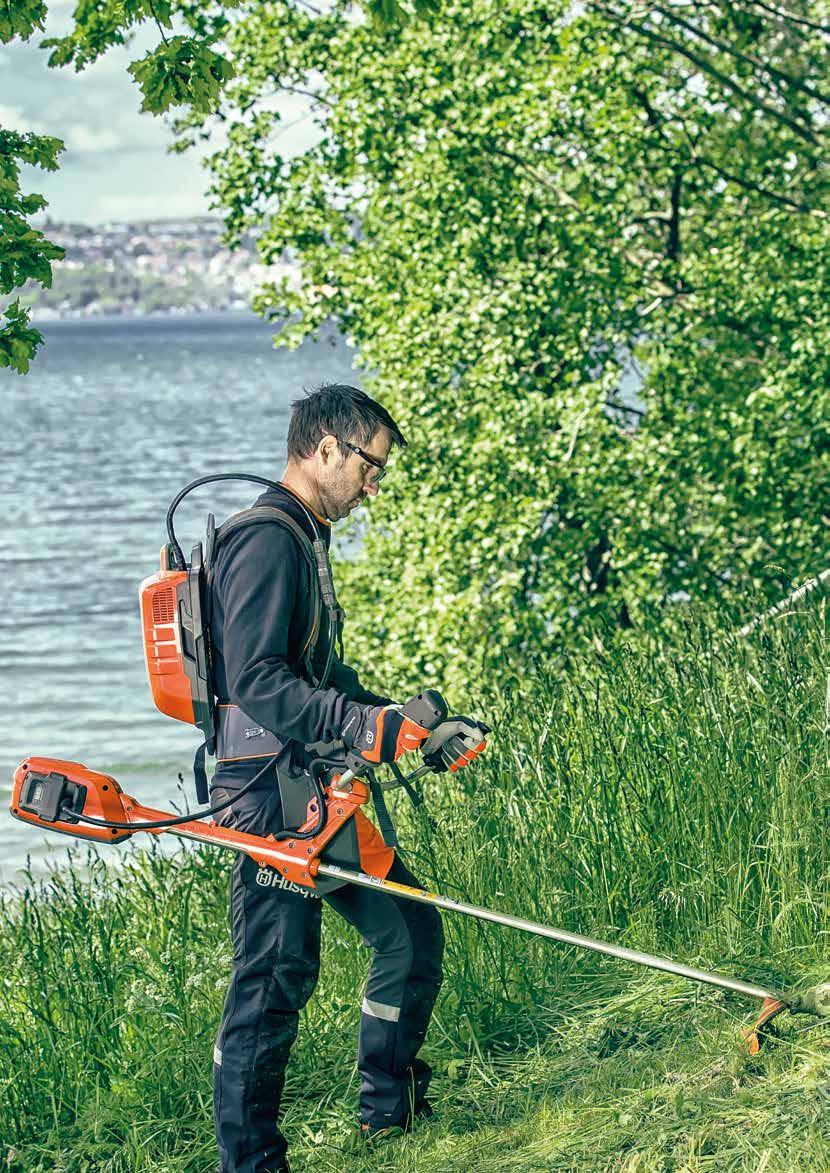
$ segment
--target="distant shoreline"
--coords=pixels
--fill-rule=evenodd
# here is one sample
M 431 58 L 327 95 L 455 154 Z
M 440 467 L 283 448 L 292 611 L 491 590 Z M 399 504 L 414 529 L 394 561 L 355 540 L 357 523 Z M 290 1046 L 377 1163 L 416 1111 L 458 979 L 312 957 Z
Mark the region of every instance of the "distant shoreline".
M 299 263 L 286 253 L 263 264 L 254 236 L 245 235 L 232 248 L 223 242 L 223 224 L 215 219 L 173 220 L 160 222 L 112 223 L 92 229 L 72 224 L 53 224 L 48 227 L 49 238 L 66 251 L 64 257 L 53 265 L 54 282 L 46 288 L 31 280 L 23 289 L 22 300 L 41 321 L 100 317 L 171 316 L 177 319 L 205 313 L 248 312 L 257 292 L 267 283 L 297 291 L 301 283 Z
M 50 329 L 55 326 L 99 325 L 162 323 L 178 323 L 207 319 L 232 321 L 241 325 L 254 325 L 276 330 L 282 325 L 281 321 L 270 322 L 258 316 L 251 310 L 230 308 L 225 310 L 215 309 L 198 309 L 182 311 L 157 311 L 130 313 L 110 313 L 90 314 L 68 313 L 41 315 L 35 309 L 31 324 L 38 329 Z

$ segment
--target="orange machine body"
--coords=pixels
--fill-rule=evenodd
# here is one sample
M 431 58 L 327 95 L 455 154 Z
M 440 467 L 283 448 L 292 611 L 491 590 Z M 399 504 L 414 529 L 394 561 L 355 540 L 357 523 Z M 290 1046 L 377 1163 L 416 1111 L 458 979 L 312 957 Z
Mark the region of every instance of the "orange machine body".
M 61 776 L 77 787 L 76 809 L 93 818 L 117 822 L 124 821 L 124 797 L 120 785 L 113 777 L 90 769 L 77 762 L 32 755 L 15 769 L 10 810 L 14 817 L 49 830 L 99 842 L 115 843 L 131 837 L 132 831 L 100 827 L 60 818 L 46 819 L 34 811 L 39 796 L 36 792 L 37 780 Z
M 369 874 L 384 879 L 395 856 L 361 810 L 369 798 L 368 785 L 356 778 L 339 790 L 337 777 L 325 788 L 326 816 L 322 829 L 311 838 L 293 837 L 290 831 L 280 838 L 258 836 L 194 819 L 181 821 L 176 827 L 157 826 L 155 822 L 169 818 L 169 813 L 145 806 L 126 794 L 112 777 L 89 769 L 79 762 L 30 755 L 15 771 L 10 813 L 16 818 L 40 828 L 98 842 L 118 843 L 143 830 L 158 836 L 166 830 L 183 837 L 244 852 L 262 866 L 274 867 L 288 882 L 313 888 L 324 850 L 352 819 L 357 820 L 361 867 Z M 319 821 L 316 800 L 311 801 L 301 832 L 310 830 Z M 80 816 L 121 824 L 116 827 L 99 827 L 86 822 Z

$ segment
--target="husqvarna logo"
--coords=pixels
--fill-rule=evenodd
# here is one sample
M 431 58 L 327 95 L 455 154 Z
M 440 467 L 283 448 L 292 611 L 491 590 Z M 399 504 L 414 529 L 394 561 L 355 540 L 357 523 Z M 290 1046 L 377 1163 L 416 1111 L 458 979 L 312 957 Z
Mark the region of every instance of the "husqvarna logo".
M 275 888 L 300 894 L 304 898 L 320 899 L 320 895 L 315 890 L 301 886 L 288 880 L 273 868 L 263 866 L 258 871 L 256 877 L 257 886 Z
M 374 742 L 374 731 L 368 730 L 365 735 L 366 742 L 370 747 Z

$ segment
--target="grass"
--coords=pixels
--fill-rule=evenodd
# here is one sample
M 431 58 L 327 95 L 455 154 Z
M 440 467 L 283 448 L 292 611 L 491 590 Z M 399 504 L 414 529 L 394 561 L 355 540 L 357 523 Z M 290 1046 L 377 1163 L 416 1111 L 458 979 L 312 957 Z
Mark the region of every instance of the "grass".
M 455 778 L 434 779 L 426 790 L 437 829 L 398 802 L 410 864 L 429 885 L 483 904 L 678 958 L 764 984 L 809 985 L 828 978 L 828 675 L 824 611 L 819 607 L 741 645 L 715 642 L 703 626 L 668 650 L 614 645 L 536 672 L 484 701 L 497 730 L 482 763 Z M 435 1120 L 371 1155 L 353 1148 L 357 1087 L 353 1055 L 366 955 L 353 931 L 329 914 L 324 925 L 323 979 L 304 1016 L 286 1091 L 284 1125 L 299 1169 L 366 1171 L 534 1170 L 719 1171 L 830 1170 L 830 1031 L 809 1019 L 779 1018 L 779 1038 L 751 1060 L 739 1044 L 754 1005 L 733 995 L 447 914 L 447 976 L 425 1051 L 434 1066 Z M 14 1171 L 214 1171 L 217 1165 L 210 1123 L 210 1056 L 230 965 L 226 903 L 229 858 L 207 848 L 171 856 L 137 853 L 116 869 L 91 854 L 4 899 L 0 915 L 0 1165 Z

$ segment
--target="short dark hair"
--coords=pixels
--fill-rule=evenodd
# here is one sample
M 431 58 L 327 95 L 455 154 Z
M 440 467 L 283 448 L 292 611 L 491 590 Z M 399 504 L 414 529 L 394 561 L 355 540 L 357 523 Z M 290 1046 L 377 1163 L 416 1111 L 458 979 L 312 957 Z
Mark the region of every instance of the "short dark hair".
M 406 440 L 387 410 L 357 387 L 341 384 L 323 384 L 320 388 L 306 393 L 305 398 L 292 401 L 287 443 L 288 458 L 310 458 L 324 435 L 331 434 L 338 438 L 341 454 L 346 458 L 350 451 L 342 441 L 348 440 L 362 447 L 369 443 L 382 425 L 389 429 L 394 443 L 402 447 L 406 446 Z

